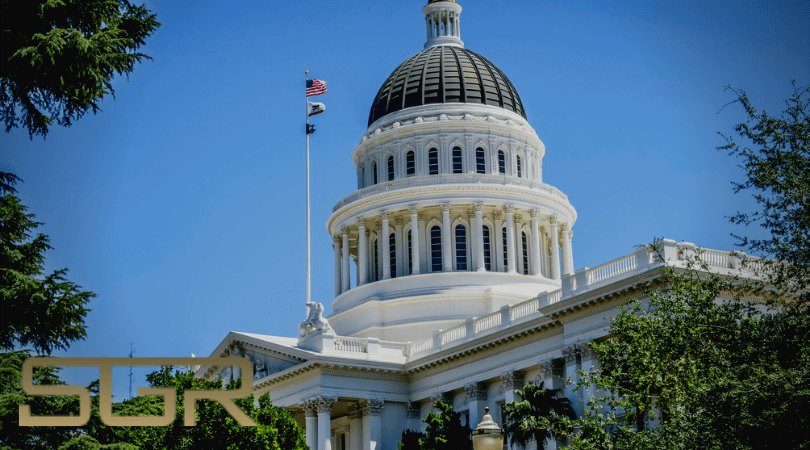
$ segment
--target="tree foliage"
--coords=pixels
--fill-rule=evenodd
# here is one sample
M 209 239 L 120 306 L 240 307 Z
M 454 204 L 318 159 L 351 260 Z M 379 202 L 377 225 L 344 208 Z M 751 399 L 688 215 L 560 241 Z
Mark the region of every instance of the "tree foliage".
M 78 397 L 33 397 L 22 391 L 20 368 L 25 357 L 31 356 L 29 352 L 0 353 L 0 379 L 6 387 L 0 395 L 0 448 L 25 449 L 69 449 L 154 450 L 171 449 L 176 450 L 205 448 L 263 450 L 306 450 L 304 430 L 298 426 L 291 414 L 283 408 L 273 406 L 267 393 L 254 402 L 254 395 L 234 401 L 258 426 L 246 427 L 240 426 L 220 404 L 209 400 L 197 401 L 197 426 L 185 427 L 183 422 L 184 392 L 189 389 L 212 390 L 223 390 L 221 379 L 214 381 L 195 379 L 192 373 L 172 372 L 168 366 L 146 376 L 152 387 L 175 387 L 177 395 L 177 412 L 173 424 L 163 427 L 109 427 L 101 421 L 99 411 L 98 380 L 90 384 L 92 411 L 90 421 L 84 427 L 17 427 L 18 408 L 19 404 L 31 404 L 34 415 L 78 414 Z M 113 415 L 130 416 L 155 416 L 164 414 L 163 398 L 157 397 L 135 397 L 112 405 Z M 58 368 L 38 367 L 33 378 L 37 384 L 64 384 L 58 377 Z M 237 389 L 241 381 L 231 381 L 227 389 Z
M 398 446 L 398 450 L 464 450 L 472 448 L 471 429 L 467 426 L 461 424 L 461 414 L 454 411 L 452 406 L 439 397 L 433 404 L 434 411 L 429 412 L 422 421 L 426 424 L 424 433 L 411 430 L 407 430 L 402 433 L 402 441 Z
M 18 180 L 14 175 L 3 174 L 0 194 L 4 194 L 0 199 L 0 300 L 3 306 L 3 317 L 0 323 L 0 349 L 12 349 L 16 346 L 30 345 L 39 352 L 50 354 L 54 349 L 67 349 L 72 341 L 86 337 L 84 320 L 89 310 L 84 306 L 96 294 L 82 289 L 65 278 L 68 269 L 60 269 L 46 275 L 44 269 L 45 252 L 52 248 L 46 235 L 34 231 L 42 223 L 34 222 L 35 215 L 26 213 L 27 209 L 14 194 L 13 184 Z
M 506 423 L 505 432 L 510 441 L 526 446 L 530 440 L 535 440 L 538 450 L 544 450 L 547 440 L 554 439 L 553 429 L 559 428 L 561 416 L 571 419 L 577 418 L 569 400 L 561 395 L 561 389 L 545 389 L 542 382 L 538 385 L 528 384 L 523 389 L 514 391 L 518 399 L 504 405 L 504 414 Z
M 760 112 L 751 102 L 744 91 L 728 88 L 738 96 L 731 104 L 741 104 L 746 114 L 746 121 L 734 127 L 735 134 L 744 140 L 746 144 L 739 144 L 730 136 L 725 136 L 727 144 L 717 148 L 738 158 L 746 176 L 746 180 L 741 183 L 733 183 L 735 193 L 751 189 L 762 210 L 749 213 L 740 212 L 730 217 L 732 223 L 746 225 L 757 223 L 768 231 L 769 237 L 762 240 L 738 236 L 742 247 L 789 263 L 772 266 L 770 283 L 779 291 L 800 292 L 808 300 L 807 288 L 810 284 L 810 157 L 810 87 L 797 88 L 794 81 L 794 92 L 785 102 L 786 108 L 779 117 L 771 116 L 764 110 Z
M 0 19 L 2 34 L 0 49 L 0 111 L 8 132 L 12 127 L 26 127 L 30 136 L 47 134 L 50 124 L 69 126 L 91 109 L 95 113 L 99 108 L 99 101 L 106 94 L 114 94 L 111 82 L 115 74 L 126 75 L 132 72 L 136 63 L 150 57 L 137 51 L 160 25 L 155 15 L 143 6 L 132 5 L 126 0 L 2 0 Z

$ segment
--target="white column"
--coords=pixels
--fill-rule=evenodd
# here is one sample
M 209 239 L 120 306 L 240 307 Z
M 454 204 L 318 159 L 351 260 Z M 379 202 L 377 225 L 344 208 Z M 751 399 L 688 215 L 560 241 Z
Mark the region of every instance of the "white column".
M 383 405 L 383 400 L 369 399 L 363 409 L 363 450 L 382 450 L 382 421 L 381 416 Z
M 452 251 L 451 238 L 452 236 L 450 228 L 451 228 L 449 213 L 450 207 L 450 203 L 441 203 L 442 213 L 442 247 L 443 267 L 443 271 L 448 272 L 452 270 Z
M 550 277 L 550 274 L 548 266 L 548 256 L 547 233 L 545 227 L 541 227 L 540 230 L 539 240 L 540 240 L 541 266 L 541 272 L 544 277 Z
M 344 292 L 348 291 L 350 288 L 350 267 L 349 248 L 349 244 L 348 227 L 344 226 L 342 228 L 342 263 L 341 267 L 342 279 L 342 286 L 341 291 Z
M 538 210 L 533 208 L 530 212 L 531 220 L 531 254 L 532 266 L 531 273 L 536 276 L 541 274 L 541 264 L 540 241 L 540 236 L 538 218 Z
M 515 241 L 513 215 L 514 206 L 510 204 L 505 206 L 506 226 L 505 226 L 507 234 L 507 271 L 510 273 L 516 273 L 515 254 Z
M 522 228 L 520 222 L 522 220 L 522 216 L 516 213 L 514 218 L 515 226 L 515 245 L 516 251 L 515 260 L 516 262 L 515 267 L 516 272 L 523 275 L 523 258 L 522 235 Z
M 411 266 L 411 274 L 420 274 L 420 262 L 419 253 L 420 245 L 419 247 L 420 236 L 418 222 L 418 208 L 414 206 L 409 207 L 410 214 L 411 236 L 411 259 L 412 257 Z M 407 237 L 405 239 L 407 242 Z
M 400 277 L 406 274 L 407 270 L 405 268 L 407 257 L 406 258 L 407 248 L 403 243 L 407 243 L 407 238 L 403 236 L 403 226 L 401 217 L 395 217 L 395 239 L 396 261 L 396 276 Z
M 381 214 L 382 218 L 381 233 L 382 248 L 380 254 L 381 254 L 382 264 L 381 263 L 383 273 L 381 278 L 384 280 L 386 279 L 390 279 L 390 265 L 389 242 L 389 226 L 388 211 L 382 211 Z
M 470 423 L 467 425 L 473 428 L 478 424 L 483 416 L 487 398 L 486 386 L 481 383 L 473 383 L 464 386 L 465 393 L 467 398 Z
M 551 232 L 550 230 L 551 238 L 551 279 L 560 279 L 560 257 L 559 253 L 558 230 L 556 216 L 552 216 L 550 222 Z
M 337 236 L 333 236 L 334 262 L 334 285 L 335 297 L 339 296 L 342 292 L 341 257 L 341 238 Z
M 365 219 L 361 218 L 358 221 L 358 286 L 366 284 L 368 281 L 367 244 L 367 240 L 365 224 Z
M 317 400 L 318 441 L 317 448 L 319 450 L 332 450 L 331 441 L 331 405 L 336 402 L 337 398 L 335 397 L 318 397 Z
M 363 445 L 362 408 L 358 403 L 349 408 L 349 418 L 350 424 L 348 444 L 350 450 L 359 450 L 363 449 Z
M 300 404 L 305 413 L 305 443 L 312 449 L 317 449 L 317 433 L 318 429 L 317 412 L 317 404 L 313 401 L 316 399 L 308 399 Z
M 475 212 L 475 222 L 476 236 L 475 243 L 476 265 L 476 271 L 485 271 L 484 251 L 483 228 L 483 218 L 482 216 L 483 202 L 477 202 L 474 204 Z
M 495 229 L 491 235 L 491 239 L 494 239 L 494 242 L 491 242 L 491 249 L 493 253 L 493 267 L 496 272 L 505 272 L 506 270 L 503 265 L 503 241 L 502 230 L 503 226 L 501 218 L 503 214 L 499 211 L 494 211 L 494 225 Z
M 569 230 L 563 232 L 564 246 L 564 250 L 566 254 L 566 259 L 565 257 L 566 264 L 564 269 L 564 273 L 569 274 L 574 273 L 574 268 L 572 248 L 572 241 L 573 231 Z

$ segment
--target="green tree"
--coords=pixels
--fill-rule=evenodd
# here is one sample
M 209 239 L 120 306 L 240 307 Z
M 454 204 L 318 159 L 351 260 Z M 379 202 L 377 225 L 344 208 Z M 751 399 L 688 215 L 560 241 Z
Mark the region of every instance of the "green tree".
M 524 446 L 532 439 L 536 441 L 538 450 L 545 449 L 546 441 L 554 438 L 553 429 L 557 428 L 560 416 L 575 420 L 576 416 L 570 400 L 562 396 L 560 389 L 545 389 L 542 382 L 538 385 L 529 384 L 525 386 L 523 390 L 515 390 L 518 400 L 504 405 L 504 413 L 506 424 L 504 431 L 510 440 Z
M 730 217 L 732 223 L 746 225 L 757 223 L 768 231 L 770 236 L 764 239 L 751 239 L 739 236 L 740 246 L 754 252 L 771 256 L 789 264 L 777 264 L 770 266 L 770 284 L 776 288 L 775 292 L 798 292 L 806 302 L 810 293 L 806 290 L 810 284 L 810 175 L 810 95 L 810 87 L 797 88 L 794 81 L 794 91 L 790 98 L 785 100 L 786 108 L 779 117 L 771 116 L 765 111 L 758 111 L 747 97 L 745 91 L 728 88 L 738 97 L 730 104 L 741 104 L 746 114 L 746 121 L 738 124 L 734 128 L 735 134 L 744 140 L 744 144 L 738 144 L 732 136 L 723 135 L 728 144 L 717 148 L 739 159 L 741 168 L 745 171 L 746 179 L 743 183 L 733 183 L 735 192 L 754 190 L 754 197 L 762 210 L 751 213 L 738 213 Z
M 421 446 L 420 441 L 425 438 L 425 433 L 409 429 L 407 429 L 402 432 L 401 441 L 398 445 L 397 450 L 421 450 Z
M 0 49 L 0 111 L 7 130 L 19 126 L 27 128 L 30 136 L 47 134 L 50 124 L 69 126 L 91 109 L 95 113 L 99 108 L 99 101 L 106 94 L 114 95 L 111 81 L 115 74 L 124 75 L 132 72 L 136 63 L 150 57 L 137 51 L 160 25 L 155 15 L 143 6 L 132 5 L 126 0 L 2 0 L 0 19 L 2 30 Z
M 26 213 L 27 209 L 14 194 L 13 184 L 19 179 L 6 173 L 0 187 L 0 223 L 0 300 L 3 306 L 3 317 L 0 323 L 0 349 L 8 350 L 18 346 L 31 345 L 36 351 L 49 354 L 54 350 L 69 348 L 70 342 L 86 337 L 84 320 L 89 310 L 84 306 L 96 294 L 82 289 L 65 278 L 68 269 L 61 269 L 46 275 L 44 269 L 45 252 L 52 248 L 46 235 L 39 233 L 34 236 L 35 230 L 41 223 L 35 222 L 33 214 Z
M 437 412 L 429 412 L 424 420 L 422 421 L 426 423 L 425 432 L 425 437 L 419 441 L 422 450 L 462 450 L 472 448 L 471 433 L 471 429 L 467 426 L 461 424 L 460 418 L 461 414 L 453 411 L 452 405 L 448 404 L 440 398 L 434 402 L 433 407 Z

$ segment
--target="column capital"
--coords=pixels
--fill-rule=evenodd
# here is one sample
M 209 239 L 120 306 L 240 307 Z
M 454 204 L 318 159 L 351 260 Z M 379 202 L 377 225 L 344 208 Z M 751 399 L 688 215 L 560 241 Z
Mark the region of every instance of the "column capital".
M 483 209 L 483 201 L 473 202 L 474 211 L 477 212 L 482 211 Z
M 579 355 L 583 345 L 582 343 L 576 343 L 565 347 L 562 350 L 562 354 L 565 359 L 567 365 L 573 364 L 576 360 L 577 355 Z
M 486 387 L 483 383 L 478 382 L 464 385 L 464 389 L 468 402 L 478 400 L 487 400 L 487 394 Z
M 515 208 L 513 204 L 508 204 L 504 205 L 504 212 L 507 214 L 511 214 L 513 213 Z
M 389 214 L 387 210 L 381 210 L 380 213 L 382 220 L 384 220 L 388 219 Z
M 501 220 L 503 216 L 503 212 L 499 210 L 495 210 L 494 212 L 493 210 L 493 216 L 495 220 Z
M 407 418 L 410 419 L 420 419 L 420 415 L 421 409 L 419 404 L 417 403 L 412 402 L 408 402 L 407 407 Z
M 363 404 L 362 411 L 364 416 L 380 416 L 382 412 L 384 401 L 381 399 L 369 399 Z
M 329 413 L 333 404 L 337 401 L 337 397 L 323 396 L 319 396 L 314 399 L 316 401 L 317 409 L 318 413 Z
M 342 236 L 343 235 L 347 235 L 349 231 L 349 227 L 345 225 L 344 225 L 340 228 Z
M 348 416 L 350 420 L 357 419 L 361 419 L 363 412 L 363 406 L 359 402 L 355 402 L 348 407 Z
M 524 380 L 522 374 L 516 371 L 509 371 L 502 373 L 499 377 L 502 388 L 510 390 L 514 390 L 522 388 Z
M 317 414 L 317 403 L 316 398 L 312 398 L 301 401 L 299 405 L 304 411 L 306 417 L 315 417 Z
M 408 207 L 410 214 L 418 214 L 419 210 L 419 208 L 415 205 L 411 205 Z
M 529 210 L 529 214 L 532 219 L 537 219 L 539 215 L 539 211 L 537 208 L 533 208 Z
M 555 214 L 551 215 L 550 215 L 548 219 L 550 224 L 553 226 L 557 225 L 558 221 L 558 216 Z
M 356 221 L 358 225 L 358 227 L 362 227 L 363 228 L 365 227 L 366 219 L 363 217 L 358 217 Z
M 538 363 L 538 367 L 539 367 L 541 372 L 547 374 L 552 372 L 554 367 L 553 360 L 549 359 L 541 361 L 542 362 Z
M 333 242 L 336 244 L 340 244 L 342 241 L 342 236 L 340 235 L 334 235 L 333 238 Z
M 449 214 L 450 208 L 450 203 L 448 202 L 442 202 L 441 205 L 442 212 L 448 212 Z

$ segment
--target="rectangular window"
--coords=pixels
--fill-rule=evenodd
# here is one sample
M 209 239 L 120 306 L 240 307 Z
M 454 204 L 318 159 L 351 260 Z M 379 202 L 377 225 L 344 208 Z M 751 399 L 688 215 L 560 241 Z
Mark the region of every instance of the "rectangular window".
M 409 274 L 413 274 L 413 258 L 411 230 L 408 230 L 407 236 L 408 256 L 408 262 Z
M 453 164 L 453 173 L 463 173 L 462 162 L 462 152 L 460 147 L 454 147 L 452 152 Z
M 522 241 L 523 263 L 523 274 L 527 276 L 529 272 L 528 265 L 528 253 L 527 236 L 525 232 L 522 232 Z
M 441 230 L 438 226 L 434 226 L 431 230 L 430 234 L 431 236 L 431 268 L 433 272 L 442 272 L 442 251 L 441 234 Z
M 429 166 L 429 175 L 436 175 L 439 173 L 438 156 L 438 151 L 435 149 L 430 149 L 428 153 L 429 161 L 428 160 Z
M 508 271 L 508 255 L 507 238 L 507 234 L 505 226 L 502 231 L 502 235 L 503 255 L 503 260 L 504 272 Z
M 455 230 L 456 234 L 455 238 L 456 246 L 456 270 L 467 270 L 466 237 L 466 228 L 462 225 L 458 225 Z
M 406 155 L 406 172 L 407 176 L 411 176 L 415 175 L 415 156 L 413 151 L 409 151 Z
M 485 268 L 488 272 L 492 270 L 491 255 L 490 232 L 488 226 L 483 226 L 483 238 L 484 256 Z
M 521 159 L 519 156 L 515 158 L 517 159 L 516 160 L 517 176 L 518 178 L 522 177 L 522 170 L 521 163 Z
M 397 273 L 396 262 L 396 238 L 394 233 L 389 234 L 389 251 L 390 273 L 390 277 L 395 278 Z
M 394 160 L 393 156 L 389 156 L 387 162 L 388 181 L 393 181 L 394 179 Z
M 480 174 L 484 174 L 486 169 L 485 158 L 485 154 L 484 149 L 480 147 L 476 149 L 476 172 Z

